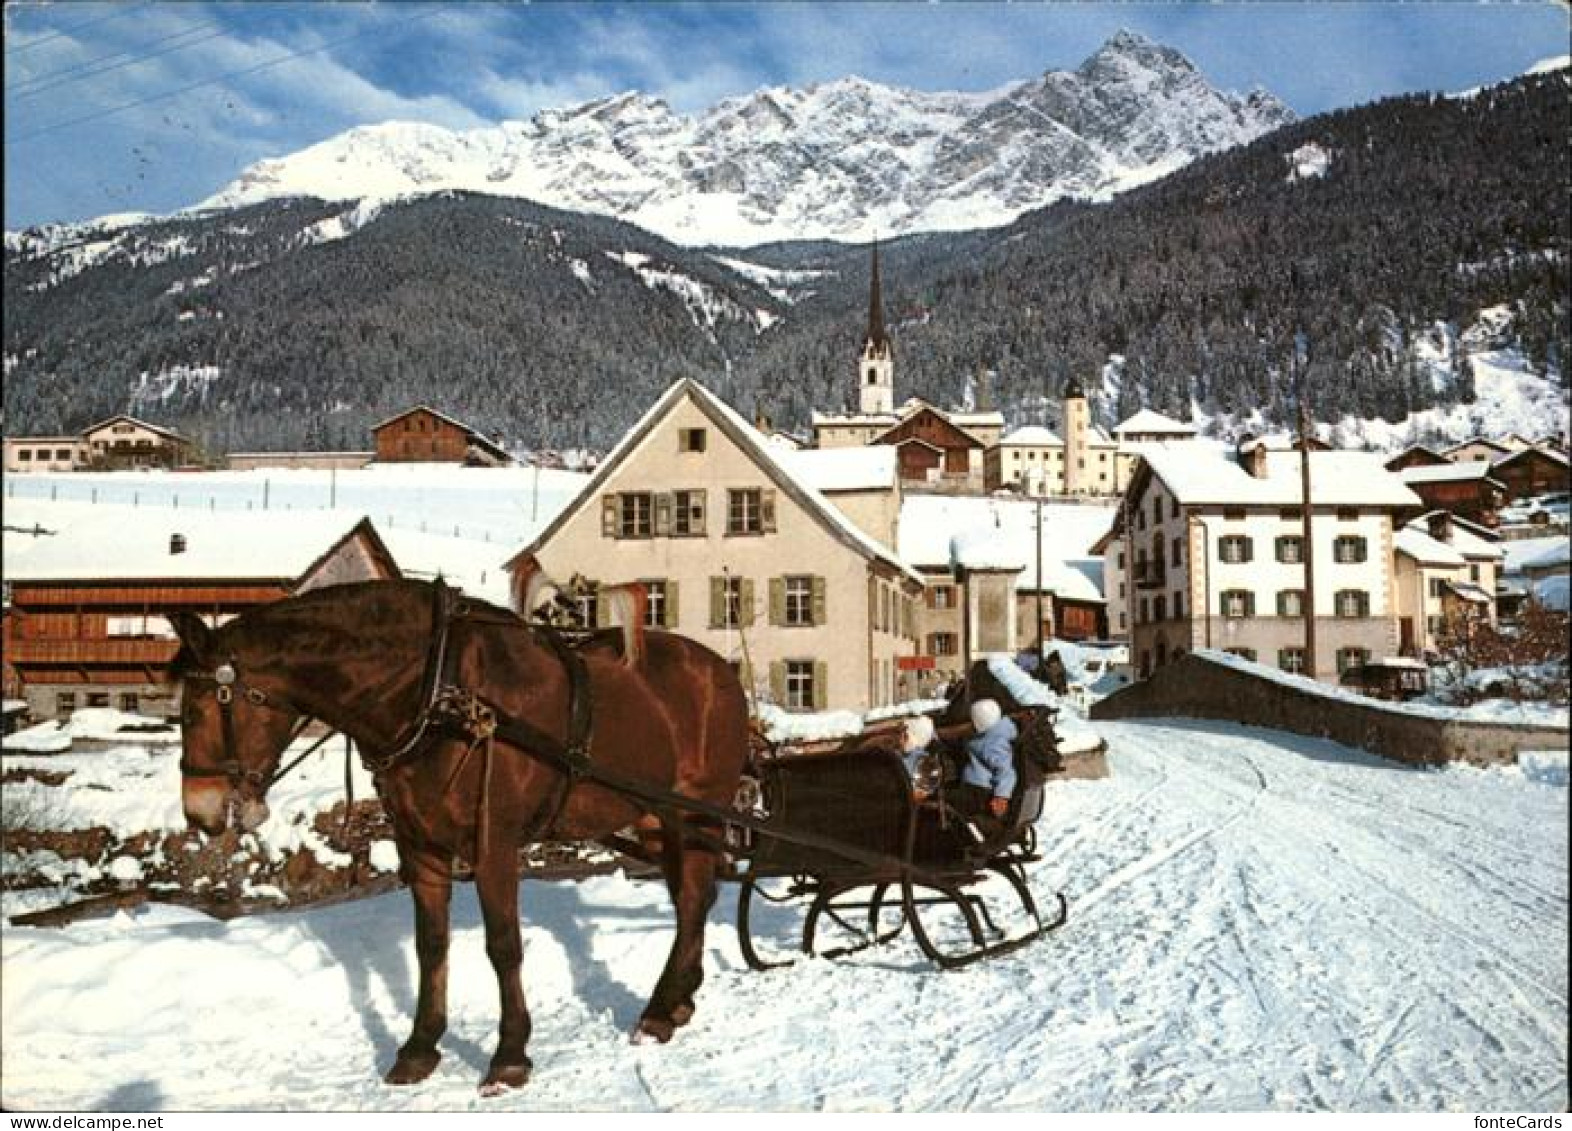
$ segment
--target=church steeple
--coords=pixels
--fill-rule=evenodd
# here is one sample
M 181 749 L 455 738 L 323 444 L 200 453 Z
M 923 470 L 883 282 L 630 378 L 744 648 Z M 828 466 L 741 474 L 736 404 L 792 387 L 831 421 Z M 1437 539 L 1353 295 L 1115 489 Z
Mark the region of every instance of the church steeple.
M 859 405 L 862 414 L 893 414 L 893 351 L 884 321 L 879 251 L 875 240 L 872 251 L 868 328 L 858 368 Z

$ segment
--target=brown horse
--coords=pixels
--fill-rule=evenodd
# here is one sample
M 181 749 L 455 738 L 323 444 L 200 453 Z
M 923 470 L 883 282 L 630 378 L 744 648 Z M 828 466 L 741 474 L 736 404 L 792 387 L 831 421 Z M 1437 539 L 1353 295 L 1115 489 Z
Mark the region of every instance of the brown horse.
M 569 771 L 556 755 L 581 746 L 594 770 L 714 805 L 730 805 L 748 747 L 746 700 L 738 678 L 719 656 L 684 637 L 650 632 L 637 663 L 627 663 L 617 636 L 605 633 L 571 654 L 509 612 L 458 597 L 439 583 L 372 582 L 321 589 L 255 610 L 213 631 L 191 613 L 171 617 L 183 646 L 174 671 L 182 682 L 183 806 L 189 823 L 211 833 L 235 822 L 252 828 L 266 816 L 264 797 L 300 719 L 315 718 L 352 738 L 369 766 L 394 831 L 404 878 L 414 897 L 419 990 L 412 1031 L 385 1080 L 408 1085 L 426 1078 L 441 1060 L 436 1044 L 445 1031 L 449 903 L 455 857 L 471 862 L 501 1001 L 500 1037 L 481 1091 L 489 1094 L 527 1081 L 530 1021 L 522 989 L 518 893 L 520 845 L 544 839 L 600 839 L 637 822 L 659 828 L 662 865 L 677 913 L 676 940 L 633 1036 L 664 1041 L 691 1017 L 700 982 L 705 916 L 715 897 L 716 846 L 673 806 L 644 801 Z M 591 737 L 574 725 L 570 670 L 577 666 L 594 711 Z M 464 689 L 469 726 L 431 709 L 453 686 Z M 520 721 L 532 743 L 501 726 L 487 742 L 488 716 Z

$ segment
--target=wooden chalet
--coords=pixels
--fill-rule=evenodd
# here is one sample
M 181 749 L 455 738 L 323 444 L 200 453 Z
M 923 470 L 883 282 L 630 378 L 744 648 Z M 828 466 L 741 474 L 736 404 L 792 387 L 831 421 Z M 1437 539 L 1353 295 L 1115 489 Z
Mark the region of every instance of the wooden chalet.
M 512 457 L 498 444 L 474 428 L 425 405 L 419 405 L 373 426 L 376 463 L 421 462 L 461 463 L 476 466 L 507 466 L 513 463 Z
M 1565 455 L 1542 448 L 1527 448 L 1500 459 L 1492 465 L 1491 475 L 1504 485 L 1509 498 L 1520 499 L 1569 490 L 1569 462 Z
M 986 445 L 979 439 L 955 424 L 946 413 L 928 404 L 920 403 L 893 426 L 875 438 L 872 443 L 897 447 L 900 479 L 909 482 L 925 482 L 964 481 L 981 476 Z
M 1442 509 L 1492 529 L 1499 525 L 1498 510 L 1507 500 L 1507 487 L 1495 474 L 1491 463 L 1483 458 L 1464 462 L 1450 462 L 1445 466 L 1413 466 L 1397 472 L 1404 482 L 1423 502 L 1427 509 Z
M 254 515 L 139 512 L 79 518 L 54 530 L 24 534 L 10 529 L 5 534 L 6 581 L 9 597 L 4 623 L 6 660 L 35 719 L 62 718 L 78 707 L 110 707 L 153 714 L 172 714 L 178 709 L 165 677 L 179 645 L 165 617 L 176 610 L 199 613 L 215 626 L 249 609 L 323 585 L 401 577 L 396 561 L 367 518 L 346 530 L 343 519 L 327 514 Z
M 1446 456 L 1424 445 L 1413 445 L 1387 461 L 1384 465 L 1388 471 L 1397 472 L 1413 467 L 1428 467 L 1445 466 L 1451 462 Z
M 84 430 L 80 435 L 87 452 L 86 466 L 93 470 L 127 470 L 176 467 L 188 462 L 192 446 L 189 440 L 174 431 L 122 414 L 107 419 Z

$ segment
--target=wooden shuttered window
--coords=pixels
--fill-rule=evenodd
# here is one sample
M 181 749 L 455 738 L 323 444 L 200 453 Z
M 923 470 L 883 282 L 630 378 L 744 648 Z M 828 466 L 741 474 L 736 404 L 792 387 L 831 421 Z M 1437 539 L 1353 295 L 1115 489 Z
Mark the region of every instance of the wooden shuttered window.
M 813 661 L 813 710 L 822 711 L 826 709 L 828 701 L 828 690 L 827 661 Z
M 769 683 L 771 698 L 778 705 L 784 706 L 786 701 L 786 666 L 784 661 L 771 661 L 769 667 Z
M 672 532 L 673 496 L 669 493 L 657 493 L 654 498 L 653 528 L 655 536 L 670 536 Z
M 754 623 L 754 605 L 755 591 L 752 579 L 730 577 L 722 575 L 710 577 L 710 625 L 711 629 L 742 628 L 752 627 Z M 729 606 L 735 601 L 735 616 L 729 615 Z
M 776 492 L 772 489 L 763 489 L 760 496 L 760 512 L 761 526 L 764 533 L 775 533 L 777 529 L 776 500 Z
M 771 577 L 769 581 L 768 622 L 772 627 L 783 627 L 786 623 L 786 577 Z
M 620 518 L 619 499 L 617 495 L 613 493 L 602 496 L 602 537 L 615 539 L 618 535 Z
M 794 575 L 769 579 L 768 606 L 768 623 L 775 627 L 817 627 L 827 625 L 827 580 L 821 576 Z
M 827 625 L 827 588 L 826 579 L 821 576 L 812 576 L 811 581 L 811 597 L 812 623 L 816 626 L 822 626 Z

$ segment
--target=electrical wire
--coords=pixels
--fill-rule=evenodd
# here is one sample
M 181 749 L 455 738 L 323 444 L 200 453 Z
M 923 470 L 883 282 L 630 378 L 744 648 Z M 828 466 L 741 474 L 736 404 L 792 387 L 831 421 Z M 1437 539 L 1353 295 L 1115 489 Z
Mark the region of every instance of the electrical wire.
M 144 48 L 178 39 L 186 41 L 159 50 L 139 54 L 129 49 L 107 54 L 76 65 L 27 79 L 5 89 L 5 95 L 14 98 L 28 98 L 58 87 L 82 81 L 223 36 L 227 32 L 217 24 L 198 25 L 140 45 Z M 101 67 L 93 65 L 115 59 L 121 60 Z M 190 38 L 197 33 L 212 28 L 205 34 Z
M 5 148 L 71 127 L 102 119 L 133 109 L 237 78 L 260 72 L 293 60 L 322 52 L 351 41 L 405 26 L 440 15 L 442 9 L 432 8 L 411 17 L 335 39 L 311 48 L 295 51 L 262 63 L 228 72 L 174 89 L 85 115 L 52 123 L 18 135 L 6 137 L 4 143 Z
M 54 40 L 67 37 L 81 30 L 119 19 L 147 5 L 146 0 L 136 0 L 136 2 L 116 4 L 116 9 L 109 14 L 95 19 L 85 21 L 40 37 L 35 40 L 6 49 L 5 54 L 12 57 Z

